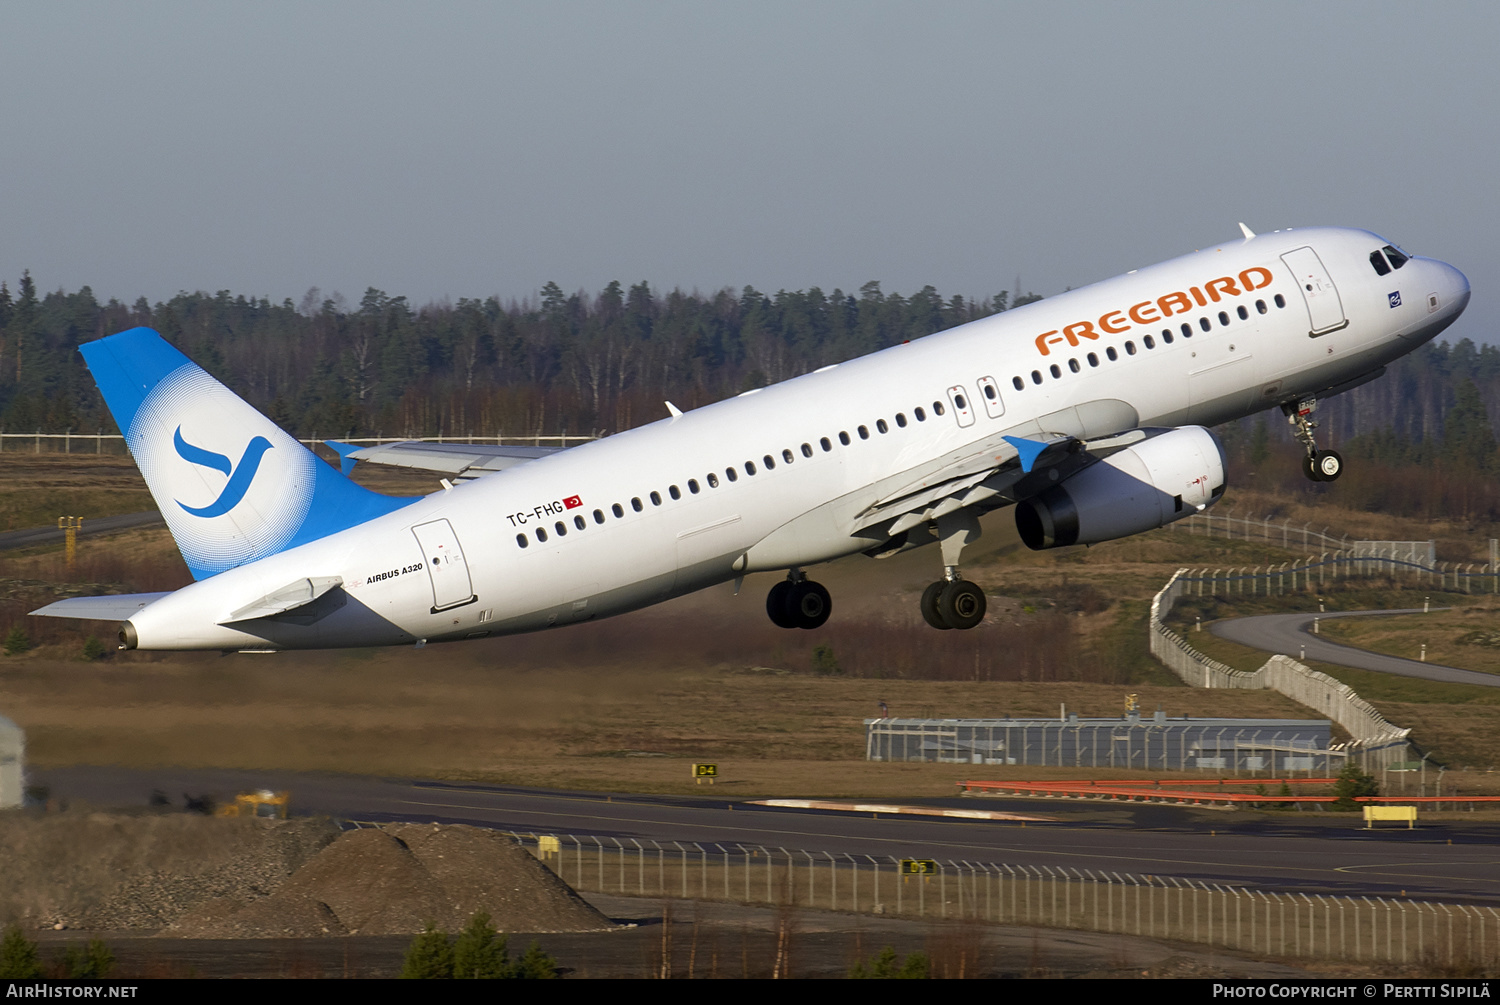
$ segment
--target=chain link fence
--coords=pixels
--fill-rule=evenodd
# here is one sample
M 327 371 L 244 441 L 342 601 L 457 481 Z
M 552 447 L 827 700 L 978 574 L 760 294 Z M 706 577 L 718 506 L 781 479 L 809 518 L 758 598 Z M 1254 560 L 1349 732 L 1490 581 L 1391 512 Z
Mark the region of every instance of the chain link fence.
M 629 896 L 799 907 L 862 914 L 1038 926 L 1177 940 L 1272 956 L 1452 965 L 1493 961 L 1500 953 L 1500 912 L 1497 908 L 1374 896 L 1346 896 L 1275 892 L 1166 876 L 938 859 L 911 859 L 747 845 L 511 833 L 514 838 L 576 890 Z

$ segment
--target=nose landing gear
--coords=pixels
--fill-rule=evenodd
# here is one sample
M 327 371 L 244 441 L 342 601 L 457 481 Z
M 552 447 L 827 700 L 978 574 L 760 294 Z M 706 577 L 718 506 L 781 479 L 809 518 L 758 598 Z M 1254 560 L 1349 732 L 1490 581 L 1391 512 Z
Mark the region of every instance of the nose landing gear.
M 1317 425 L 1310 417 L 1317 407 L 1317 399 L 1309 398 L 1296 403 L 1281 406 L 1289 422 L 1295 429 L 1295 437 L 1305 446 L 1306 454 L 1302 467 L 1304 475 L 1313 481 L 1332 482 L 1342 474 L 1343 464 L 1341 455 L 1332 450 L 1318 451 L 1313 433 Z

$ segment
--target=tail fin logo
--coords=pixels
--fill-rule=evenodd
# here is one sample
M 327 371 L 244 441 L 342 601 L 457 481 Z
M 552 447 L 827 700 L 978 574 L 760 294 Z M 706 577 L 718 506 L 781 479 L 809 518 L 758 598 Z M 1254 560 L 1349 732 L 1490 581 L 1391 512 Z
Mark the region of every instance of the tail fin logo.
M 246 447 L 238 465 L 232 466 L 227 456 L 190 444 L 184 438 L 179 424 L 174 434 L 173 442 L 178 455 L 192 464 L 217 470 L 228 476 L 228 480 L 218 498 L 205 507 L 195 508 L 176 500 L 179 506 L 187 513 L 202 518 L 210 518 L 226 514 L 241 502 L 253 481 L 266 451 L 273 449 L 273 445 L 263 436 L 254 436 Z

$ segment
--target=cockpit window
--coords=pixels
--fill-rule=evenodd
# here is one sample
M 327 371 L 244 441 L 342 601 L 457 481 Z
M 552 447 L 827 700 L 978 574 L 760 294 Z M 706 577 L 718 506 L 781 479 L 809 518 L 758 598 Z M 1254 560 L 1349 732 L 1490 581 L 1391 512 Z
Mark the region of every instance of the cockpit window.
M 1393 268 L 1398 269 L 1402 268 L 1410 258 L 1392 245 L 1387 245 L 1383 249 Z
M 1382 276 L 1390 274 L 1391 268 L 1381 251 L 1377 250 L 1370 253 L 1369 260 L 1376 273 Z

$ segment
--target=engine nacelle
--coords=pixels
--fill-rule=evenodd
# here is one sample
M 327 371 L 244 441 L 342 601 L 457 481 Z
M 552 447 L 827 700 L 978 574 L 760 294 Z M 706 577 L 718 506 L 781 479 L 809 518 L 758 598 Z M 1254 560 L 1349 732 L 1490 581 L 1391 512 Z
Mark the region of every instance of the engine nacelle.
M 1168 430 L 1117 452 L 1016 505 L 1016 526 L 1025 545 L 1034 550 L 1107 541 L 1155 529 L 1209 507 L 1223 495 L 1226 466 L 1222 445 L 1208 429 L 1197 425 Z

